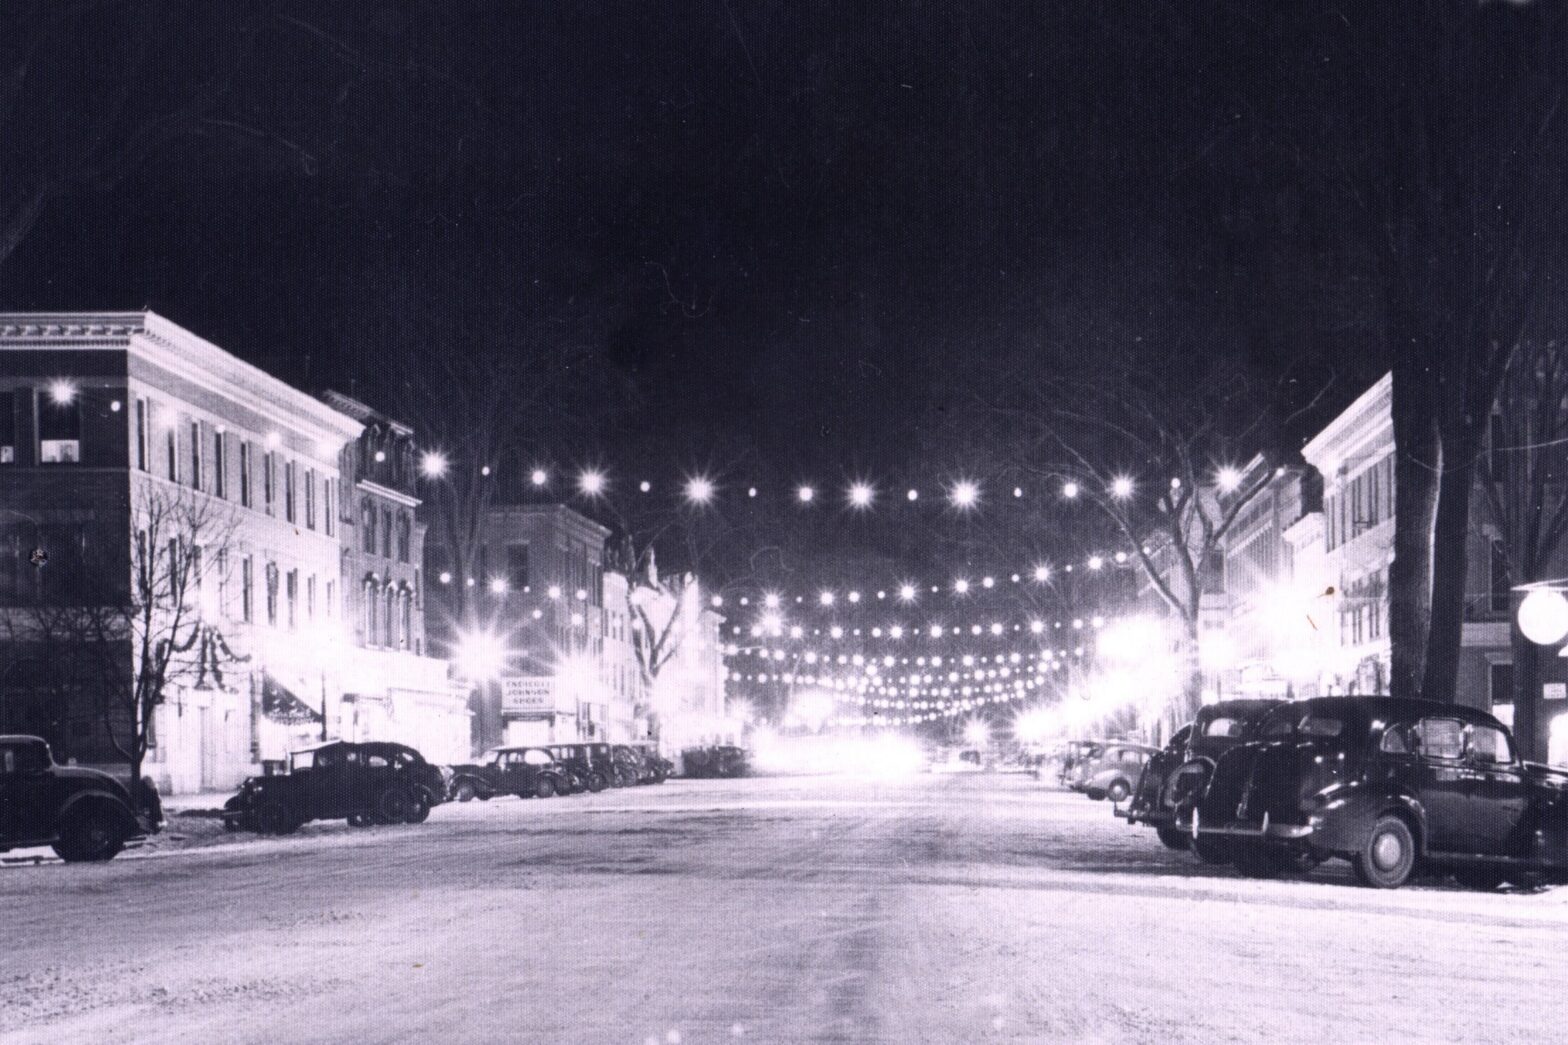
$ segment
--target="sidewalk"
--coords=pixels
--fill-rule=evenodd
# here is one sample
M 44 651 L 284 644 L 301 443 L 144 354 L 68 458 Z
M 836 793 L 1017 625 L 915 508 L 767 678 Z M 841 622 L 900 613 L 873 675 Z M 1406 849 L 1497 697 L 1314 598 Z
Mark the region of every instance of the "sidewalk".
M 236 793 L 235 789 L 221 791 L 209 791 L 186 794 L 165 796 L 161 798 L 165 816 L 221 810 L 227 800 Z

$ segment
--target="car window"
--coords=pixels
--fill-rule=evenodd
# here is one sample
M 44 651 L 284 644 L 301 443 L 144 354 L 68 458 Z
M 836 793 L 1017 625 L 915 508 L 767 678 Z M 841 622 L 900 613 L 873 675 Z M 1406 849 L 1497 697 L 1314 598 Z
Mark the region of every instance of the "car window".
M 546 752 L 537 750 L 530 750 L 522 753 L 522 761 L 527 764 L 534 765 L 548 765 L 552 760 L 551 756 Z
M 367 766 L 371 768 L 387 768 L 390 764 L 389 759 L 385 756 L 377 754 L 369 754 L 364 757 L 364 761 Z
M 1214 737 L 1240 737 L 1246 728 L 1243 720 L 1232 717 L 1215 717 L 1203 727 L 1202 735 Z
M 1464 725 L 1457 720 L 1445 719 L 1425 719 L 1419 724 L 1416 735 L 1419 753 L 1427 757 L 1445 759 L 1458 759 L 1462 757 L 1464 748 Z
M 1264 737 L 1279 737 L 1288 736 L 1295 731 L 1295 721 L 1293 717 L 1277 716 L 1271 718 L 1264 723 L 1260 731 Z
M 1335 718 L 1309 715 L 1300 722 L 1298 729 L 1302 735 L 1312 737 L 1337 737 L 1343 732 L 1344 726 L 1343 721 Z
M 290 757 L 292 769 L 297 771 L 311 769 L 316 765 L 316 758 L 317 752 L 308 751 L 292 753 Z
M 1484 725 L 1475 725 L 1471 727 L 1470 748 L 1473 759 L 1479 763 L 1498 764 L 1510 764 L 1515 760 L 1508 735 L 1498 728 Z
M 0 773 L 10 775 L 17 772 L 17 762 L 15 749 L 10 747 L 0 748 Z
M 1412 744 L 1406 727 L 1398 725 L 1390 725 L 1385 730 L 1380 745 L 1380 750 L 1385 753 L 1394 754 L 1410 754 L 1412 749 Z

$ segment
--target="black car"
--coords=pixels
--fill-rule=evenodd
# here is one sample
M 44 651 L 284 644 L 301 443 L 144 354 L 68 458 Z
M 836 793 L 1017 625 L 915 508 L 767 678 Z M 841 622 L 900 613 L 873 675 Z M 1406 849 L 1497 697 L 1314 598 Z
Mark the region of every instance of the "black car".
M 1162 843 L 1173 849 L 1189 848 L 1191 834 L 1176 826 L 1178 819 L 1189 821 L 1192 807 L 1204 790 L 1217 759 L 1227 750 L 1252 738 L 1267 713 L 1285 702 L 1277 699 L 1226 700 L 1201 707 L 1193 723 L 1178 730 L 1162 751 L 1152 757 L 1140 775 L 1127 809 L 1116 813 L 1132 823 L 1154 826 Z M 1223 845 L 1200 840 L 1195 851 L 1208 862 L 1224 862 L 1228 856 Z
M 246 829 L 269 834 L 290 834 L 307 821 L 345 818 L 353 827 L 382 823 L 422 823 L 446 794 L 446 781 L 438 768 L 426 762 L 417 750 L 400 744 L 379 742 L 355 743 L 338 741 L 290 754 L 288 773 L 248 778 L 224 807 L 224 825 L 231 830 Z
M 611 747 L 612 760 L 614 767 L 612 786 L 623 787 L 652 782 L 653 768 L 640 751 L 628 745 L 617 745 Z
M 746 750 L 732 744 L 684 749 L 682 753 L 685 776 L 694 778 L 733 777 L 744 776 L 750 769 Z
M 611 748 L 608 743 L 594 742 L 545 745 L 545 749 L 580 782 L 573 790 L 587 789 L 596 793 L 611 786 L 615 771 Z
M 545 748 L 537 746 L 492 748 L 480 763 L 453 766 L 449 789 L 450 798 L 464 803 L 475 798 L 486 800 L 501 794 L 512 794 L 522 797 L 546 798 L 571 792 L 572 784 L 565 770 Z
M 653 744 L 649 743 L 618 745 L 615 750 L 627 752 L 622 758 L 634 759 L 638 768 L 638 778 L 636 782 L 640 784 L 662 784 L 674 773 L 675 767 L 674 763 L 661 755 Z
M 48 743 L 35 736 L 0 735 L 0 853 L 15 848 L 49 845 L 66 862 L 105 861 L 113 858 L 129 842 L 159 831 L 163 823 L 156 792 L 146 780 L 137 785 L 138 800 L 134 800 L 128 787 L 104 772 L 54 764 Z
M 1568 870 L 1568 773 L 1518 760 L 1509 730 L 1489 713 L 1461 705 L 1380 697 L 1328 697 L 1284 705 L 1266 714 L 1254 739 L 1223 753 L 1186 829 L 1199 839 L 1218 838 L 1227 842 L 1233 862 L 1242 872 L 1263 877 L 1337 856 L 1350 861 L 1360 882 L 1373 887 L 1396 888 L 1423 866 L 1454 874 L 1462 883 L 1485 888 L 1535 872 L 1561 881 Z

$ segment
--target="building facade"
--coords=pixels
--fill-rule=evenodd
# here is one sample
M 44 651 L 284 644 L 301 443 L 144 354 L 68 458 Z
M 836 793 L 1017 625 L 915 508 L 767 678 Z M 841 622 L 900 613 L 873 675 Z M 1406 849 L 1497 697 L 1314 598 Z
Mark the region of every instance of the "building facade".
M 471 756 L 470 714 L 466 689 L 450 680 L 447 661 L 427 655 L 425 628 L 424 524 L 417 519 L 416 448 L 412 429 L 339 392 L 326 392 L 322 401 L 362 424 L 360 436 L 345 445 L 338 462 L 337 522 L 340 536 L 340 574 L 347 676 L 336 733 L 345 739 L 395 741 L 415 747 L 431 761 L 448 764 L 467 760 Z
M 105 582 L 124 597 L 135 561 L 154 561 L 146 546 L 150 523 L 173 505 L 204 523 L 194 532 L 170 534 L 171 548 L 193 563 L 196 629 L 154 715 L 153 739 L 145 769 L 167 793 L 226 788 L 327 731 L 342 692 L 341 591 L 337 518 L 338 454 L 360 431 L 359 421 L 277 380 L 152 312 L 0 316 L 0 601 L 10 633 L 2 729 L 45 735 L 63 757 L 86 763 L 116 760 L 102 725 L 103 686 L 88 682 L 63 691 L 25 666 L 40 654 L 42 608 L 72 597 L 64 587 L 74 571 L 102 569 Z M 125 643 L 124 671 L 132 671 L 132 643 Z

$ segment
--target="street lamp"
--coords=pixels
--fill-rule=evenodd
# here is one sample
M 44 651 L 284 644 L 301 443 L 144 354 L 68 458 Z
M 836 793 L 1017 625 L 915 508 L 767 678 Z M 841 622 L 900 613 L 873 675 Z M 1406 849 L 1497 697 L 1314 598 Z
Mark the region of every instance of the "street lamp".
M 875 492 L 872 486 L 866 482 L 858 481 L 851 485 L 849 492 L 849 501 L 853 507 L 861 509 L 869 508 L 874 498 Z
M 1540 645 L 1556 644 L 1568 636 L 1568 598 L 1559 590 L 1547 588 L 1536 588 L 1529 591 L 1521 601 L 1518 612 L 1518 621 L 1522 634 L 1533 643 Z
M 454 657 L 454 664 L 465 679 L 476 682 L 484 682 L 498 677 L 505 666 L 507 657 L 505 645 L 500 638 L 489 632 L 474 631 L 461 636 Z
M 976 482 L 966 479 L 962 479 L 954 483 L 950 491 L 950 500 L 954 507 L 964 510 L 969 510 L 977 505 L 979 498 L 979 487 Z
M 429 450 L 423 453 L 420 460 L 420 472 L 425 479 L 436 480 L 441 479 L 446 475 L 449 465 L 447 457 L 439 451 Z
M 714 495 L 714 483 L 709 479 L 700 475 L 689 478 L 685 486 L 685 494 L 687 499 L 691 504 L 700 506 L 708 504 Z

